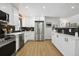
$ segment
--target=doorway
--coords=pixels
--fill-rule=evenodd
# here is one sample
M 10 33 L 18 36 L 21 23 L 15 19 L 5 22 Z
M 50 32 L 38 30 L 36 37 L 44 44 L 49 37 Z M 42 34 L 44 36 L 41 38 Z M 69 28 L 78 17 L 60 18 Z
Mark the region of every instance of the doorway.
M 35 40 L 44 40 L 44 21 L 35 21 Z

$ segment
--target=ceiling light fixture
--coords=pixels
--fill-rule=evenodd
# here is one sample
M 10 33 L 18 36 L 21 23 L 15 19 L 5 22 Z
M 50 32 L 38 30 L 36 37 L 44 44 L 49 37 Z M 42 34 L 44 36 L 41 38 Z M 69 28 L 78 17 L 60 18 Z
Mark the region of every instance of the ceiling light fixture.
M 43 6 L 44 9 L 47 7 Z
M 28 6 L 24 7 L 27 8 L 28 8 Z
M 71 8 L 74 9 L 76 7 L 72 6 Z

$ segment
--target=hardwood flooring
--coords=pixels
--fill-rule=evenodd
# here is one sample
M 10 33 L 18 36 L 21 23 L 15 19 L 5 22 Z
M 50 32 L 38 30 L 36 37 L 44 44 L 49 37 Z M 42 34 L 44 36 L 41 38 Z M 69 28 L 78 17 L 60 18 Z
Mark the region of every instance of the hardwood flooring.
M 51 41 L 47 40 L 43 41 L 28 41 L 24 46 L 24 47 L 17 52 L 16 56 L 62 56 L 62 55 L 56 48 L 52 43 Z

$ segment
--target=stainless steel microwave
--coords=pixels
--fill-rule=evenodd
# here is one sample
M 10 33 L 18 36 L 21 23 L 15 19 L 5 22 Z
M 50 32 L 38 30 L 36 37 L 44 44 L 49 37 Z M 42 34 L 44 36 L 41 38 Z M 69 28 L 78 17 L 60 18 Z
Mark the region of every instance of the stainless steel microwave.
M 4 12 L 1 10 L 0 11 L 0 21 L 5 21 L 9 22 L 9 14 Z

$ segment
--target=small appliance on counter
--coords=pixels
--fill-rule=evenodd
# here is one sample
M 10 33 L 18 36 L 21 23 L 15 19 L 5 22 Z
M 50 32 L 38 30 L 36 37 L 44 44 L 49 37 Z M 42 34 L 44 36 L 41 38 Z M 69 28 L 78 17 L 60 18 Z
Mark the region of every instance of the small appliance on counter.
M 0 22 L 0 39 L 5 37 L 8 33 L 11 33 L 15 31 L 15 26 L 9 25 L 7 24 L 9 23 L 3 22 L 5 23 Z

